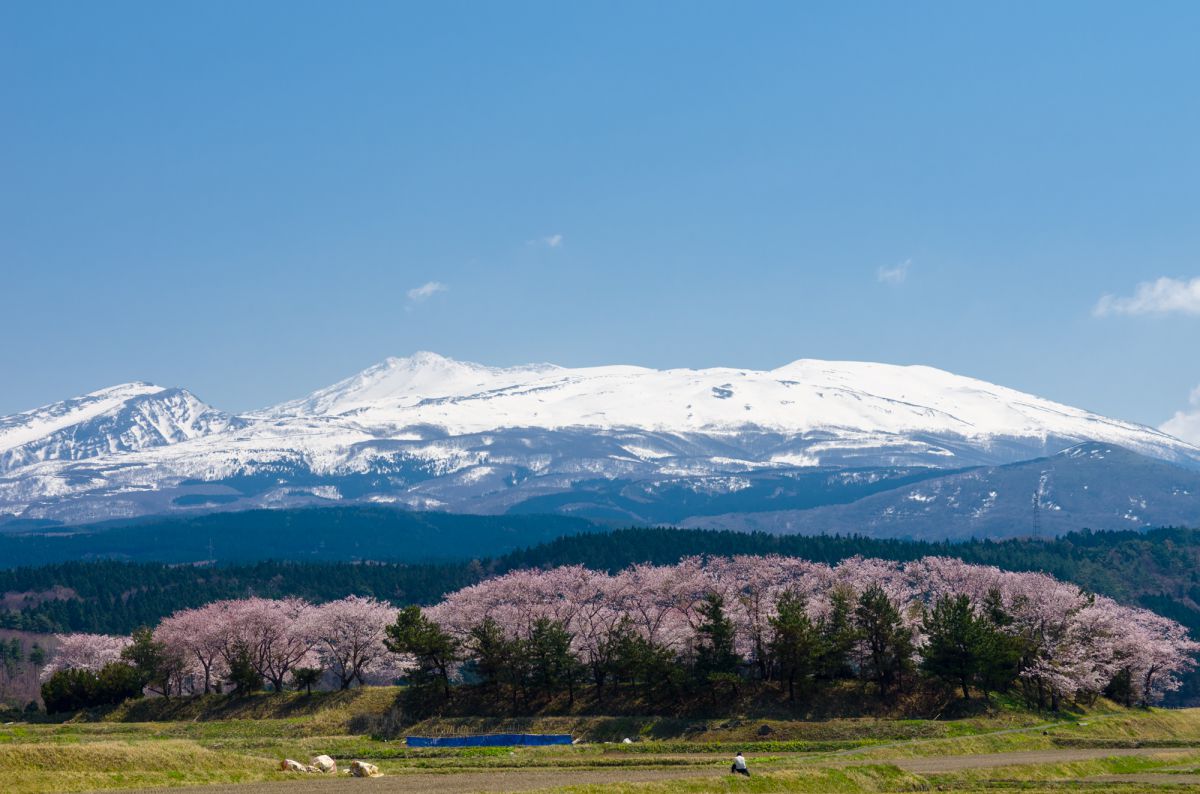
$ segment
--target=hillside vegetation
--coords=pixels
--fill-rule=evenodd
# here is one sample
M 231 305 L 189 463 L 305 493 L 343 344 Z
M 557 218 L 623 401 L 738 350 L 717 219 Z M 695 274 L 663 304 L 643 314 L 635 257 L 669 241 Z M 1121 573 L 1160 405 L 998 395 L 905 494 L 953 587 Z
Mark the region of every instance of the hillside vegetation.
M 459 515 L 437 512 L 412 512 L 385 506 L 352 506 L 309 509 L 255 510 L 211 513 L 186 517 L 149 518 L 72 527 L 18 521 L 0 525 L 0 568 L 49 564 L 82 559 L 108 559 L 170 563 L 192 563 L 205 561 L 248 562 L 269 559 L 329 562 L 371 560 L 402 560 L 408 562 L 431 562 L 497 555 L 562 536 L 602 528 L 590 521 L 562 516 L 534 515 Z

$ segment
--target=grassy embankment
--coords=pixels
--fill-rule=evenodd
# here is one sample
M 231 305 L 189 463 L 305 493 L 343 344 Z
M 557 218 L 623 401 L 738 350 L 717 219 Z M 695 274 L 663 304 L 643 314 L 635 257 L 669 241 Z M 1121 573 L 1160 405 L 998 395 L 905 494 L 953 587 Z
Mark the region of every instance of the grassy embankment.
M 1038 715 L 1003 703 L 989 713 L 958 720 L 830 719 L 810 722 L 745 717 L 710 719 L 562 716 L 521 719 L 438 718 L 411 727 L 409 733 L 449 733 L 506 730 L 572 733 L 584 742 L 572 747 L 409 751 L 400 740 L 375 738 L 363 732 L 385 723 L 398 692 L 390 688 L 370 688 L 345 693 L 268 695 L 240 698 L 214 696 L 184 701 L 143 700 L 102 715 L 81 715 L 64 722 L 21 723 L 0 727 L 0 780 L 4 791 L 19 794 L 282 780 L 277 761 L 285 756 L 305 760 L 322 751 L 344 761 L 356 758 L 376 762 L 389 777 L 406 779 L 419 791 L 431 775 L 448 791 L 467 791 L 478 780 L 510 779 L 519 785 L 607 791 L 685 792 L 700 791 L 838 791 L 1001 790 L 1048 791 L 1088 785 L 1104 791 L 1119 785 L 1132 792 L 1200 775 L 1200 711 L 1128 710 L 1104 702 L 1081 714 Z M 747 753 L 756 775 L 748 781 L 725 775 L 729 756 L 738 748 Z M 1147 776 L 1152 782 L 1119 782 L 1110 776 Z M 628 735 L 634 744 L 618 743 Z

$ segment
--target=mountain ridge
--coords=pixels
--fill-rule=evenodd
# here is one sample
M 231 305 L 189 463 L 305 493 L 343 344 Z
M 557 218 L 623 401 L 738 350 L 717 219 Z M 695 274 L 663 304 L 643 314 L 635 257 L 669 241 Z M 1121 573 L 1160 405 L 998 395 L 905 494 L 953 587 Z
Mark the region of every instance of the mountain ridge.
M 799 359 L 772 370 L 726 368 L 657 370 L 623 365 L 571 368 L 545 364 L 495 368 L 422 352 L 406 358 L 391 358 L 300 399 L 235 417 L 204 403 L 186 390 L 134 382 L 0 419 L 0 517 L 75 523 L 161 513 L 364 502 L 410 508 L 496 515 L 545 497 L 570 514 L 572 493 L 589 494 L 588 482 L 618 484 L 652 503 L 669 491 L 688 504 L 692 494 L 754 494 L 771 482 L 795 505 L 848 493 L 841 485 L 796 485 L 808 472 L 845 470 L 885 480 L 913 470 L 947 470 L 1000 465 L 1044 457 L 1085 442 L 1110 444 L 1150 458 L 1200 470 L 1200 449 L 1159 431 L 931 367 Z M 704 503 L 737 502 L 754 512 L 771 506 L 715 496 Z
M 935 430 L 976 439 L 1005 433 L 1035 435 L 1082 433 L 1084 428 L 1125 435 L 1123 447 L 1187 448 L 1194 456 L 1199 450 L 1152 428 L 1108 417 L 928 366 L 800 359 L 771 370 L 722 367 L 703 369 L 655 369 L 625 365 L 572 368 L 546 364 L 501 368 L 457 361 L 424 351 L 407 358 L 392 358 L 300 400 L 286 402 L 262 412 L 271 417 L 350 414 L 373 425 L 435 424 L 456 435 L 502 428 L 624 427 L 652 431 L 736 432 L 745 427 L 795 433 L 834 429 L 887 433 Z

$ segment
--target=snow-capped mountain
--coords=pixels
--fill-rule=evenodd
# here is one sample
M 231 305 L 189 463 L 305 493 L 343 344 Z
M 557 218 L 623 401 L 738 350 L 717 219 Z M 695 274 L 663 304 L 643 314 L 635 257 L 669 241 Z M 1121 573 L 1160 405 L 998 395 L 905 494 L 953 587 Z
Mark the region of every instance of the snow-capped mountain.
M 929 367 L 800 360 L 771 371 L 721 368 L 657 370 L 631 366 L 610 366 L 570 369 L 549 365 L 496 368 L 454 361 L 431 353 L 419 353 L 410 358 L 388 360 L 299 401 L 285 403 L 265 413 L 270 416 L 347 417 L 369 427 L 437 426 L 452 436 L 511 428 L 562 428 L 629 429 L 680 434 L 697 433 L 727 435 L 751 431 L 771 431 L 791 435 L 819 433 L 882 439 L 928 435 L 954 437 L 985 445 L 1000 437 L 1044 441 L 1053 437 L 1109 441 L 1170 460 L 1193 455 L 1196 450 L 1152 428 L 1111 419 L 1009 389 Z M 835 439 L 830 447 L 845 446 Z
M 39 462 L 59 460 L 75 461 L 106 455 L 129 453 L 197 438 L 239 426 L 240 421 L 204 403 L 184 389 L 167 389 L 140 381 L 112 387 L 15 415 L 0 418 L 0 473 Z
M 495 368 L 472 363 L 456 361 L 430 352 L 419 352 L 410 357 L 401 358 L 392 357 L 349 378 L 317 391 L 303 399 L 284 403 L 266 411 L 268 415 L 343 416 L 364 413 L 382 413 L 395 412 L 399 409 L 430 405 L 432 401 L 475 396 L 484 399 L 489 392 L 533 381 L 557 372 L 571 372 L 553 365 L 533 365 L 509 368 Z
M 1174 464 L 1200 467 L 1200 449 L 1151 428 L 1113 419 L 930 367 L 802 360 L 768 371 L 726 368 L 656 370 L 632 366 L 567 368 L 546 364 L 498 369 L 423 353 L 386 361 L 301 399 L 235 418 L 210 407 L 183 390 L 131 383 L 0 420 L 0 515 L 73 522 L 164 512 L 359 501 L 463 512 L 593 511 L 594 500 L 573 497 L 599 488 L 611 494 L 601 514 L 623 520 L 648 520 L 632 506 L 661 502 L 665 494 L 705 515 L 727 512 L 732 502 L 742 511 L 782 509 L 845 501 L 947 469 L 1004 464 L 1050 455 L 1082 442 L 1101 442 Z

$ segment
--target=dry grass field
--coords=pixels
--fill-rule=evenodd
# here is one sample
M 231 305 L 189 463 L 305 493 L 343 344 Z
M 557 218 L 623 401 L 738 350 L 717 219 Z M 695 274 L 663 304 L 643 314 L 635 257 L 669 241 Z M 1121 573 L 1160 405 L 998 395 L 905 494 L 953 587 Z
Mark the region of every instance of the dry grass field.
M 1084 713 L 1046 716 L 1009 708 L 962 720 L 835 719 L 810 722 L 740 718 L 689 721 L 626 717 L 551 717 L 514 721 L 471 719 L 430 720 L 413 728 L 412 733 L 458 733 L 493 729 L 572 732 L 581 742 L 569 747 L 408 750 L 400 738 L 373 737 L 363 732 L 382 720 L 396 699 L 396 689 L 369 688 L 345 693 L 134 702 L 105 715 L 80 716 L 65 722 L 16 723 L 0 726 L 0 781 L 10 794 L 163 789 L 198 786 L 207 794 L 259 794 L 293 792 L 438 792 L 442 794 L 514 791 L 628 792 L 787 791 L 836 792 L 973 791 L 1140 791 L 1200 787 L 1200 710 L 1128 710 L 1103 702 Z M 304 761 L 325 752 L 345 765 L 354 758 L 377 764 L 386 776 L 369 780 L 281 773 L 277 767 L 284 756 Z M 745 752 L 755 776 L 745 779 L 728 774 L 729 759 L 739 749 Z

